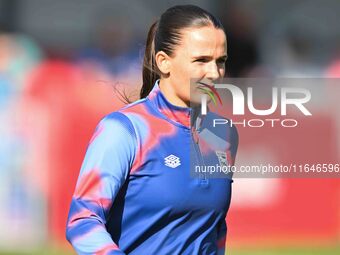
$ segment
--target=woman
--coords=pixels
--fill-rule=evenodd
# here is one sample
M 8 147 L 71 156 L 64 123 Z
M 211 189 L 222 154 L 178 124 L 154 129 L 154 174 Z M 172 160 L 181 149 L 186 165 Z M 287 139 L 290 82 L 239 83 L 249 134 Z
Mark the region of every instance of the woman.
M 152 25 L 148 34 L 143 71 L 143 86 L 141 90 L 141 99 L 105 117 L 99 124 L 88 147 L 71 204 L 67 226 L 67 238 L 79 254 L 224 254 L 226 229 L 225 218 L 230 202 L 232 180 L 228 178 L 209 179 L 204 176 L 199 178 L 190 177 L 190 164 L 218 163 L 220 159 L 210 145 L 207 137 L 215 137 L 225 142 L 219 150 L 223 150 L 231 165 L 235 157 L 237 148 L 237 134 L 235 129 L 215 131 L 207 120 L 214 114 L 208 114 L 204 119 L 196 108 L 191 108 L 190 101 L 190 78 L 201 84 L 210 85 L 216 80 L 224 76 L 226 56 L 226 37 L 221 24 L 215 17 L 198 7 L 190 5 L 171 7 Z

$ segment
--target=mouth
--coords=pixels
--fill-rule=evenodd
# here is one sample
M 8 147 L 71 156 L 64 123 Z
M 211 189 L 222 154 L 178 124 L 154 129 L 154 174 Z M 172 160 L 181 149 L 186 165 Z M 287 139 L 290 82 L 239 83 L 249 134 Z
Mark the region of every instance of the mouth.
M 200 81 L 196 83 L 199 84 L 198 89 L 200 89 L 205 92 L 211 97 L 215 104 L 216 104 L 216 101 L 214 96 L 216 96 L 221 105 L 222 105 L 222 101 L 219 95 L 219 94 L 214 86 L 214 84 L 210 85 Z

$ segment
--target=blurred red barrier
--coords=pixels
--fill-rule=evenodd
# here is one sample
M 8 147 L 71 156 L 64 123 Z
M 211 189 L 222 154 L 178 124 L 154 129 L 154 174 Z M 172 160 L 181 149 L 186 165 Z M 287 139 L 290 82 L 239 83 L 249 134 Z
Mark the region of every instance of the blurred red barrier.
M 59 241 L 65 241 L 65 229 L 68 210 L 80 168 L 88 143 L 97 123 L 106 114 L 122 106 L 122 104 L 114 95 L 113 89 L 110 85 L 111 81 L 103 82 L 98 80 L 95 71 L 89 72 L 73 65 L 69 63 L 58 61 L 50 61 L 44 63 L 35 70 L 31 77 L 26 95 L 29 100 L 40 103 L 41 107 L 45 107 L 48 113 L 48 120 L 46 126 L 48 133 L 47 147 L 48 151 L 47 155 L 48 159 L 48 185 L 47 196 L 48 202 L 49 238 Z
M 305 178 L 266 179 L 250 180 L 235 179 L 233 197 L 230 211 L 227 219 L 229 223 L 228 242 L 232 245 L 267 245 L 271 243 L 291 243 L 298 244 L 305 242 L 316 245 L 322 243 L 336 242 L 339 236 L 340 218 L 340 179 L 316 179 L 308 178 L 308 174 L 304 174 Z M 249 157 L 253 158 L 257 157 L 267 159 L 273 164 L 287 164 L 294 163 L 298 164 L 311 163 L 339 163 L 336 145 L 336 129 L 334 119 L 317 113 L 313 118 L 297 119 L 300 125 L 295 128 L 239 128 L 240 144 L 238 154 L 240 160 L 239 164 L 249 163 L 245 158 Z M 238 183 L 243 183 L 243 191 L 242 198 L 238 198 Z M 257 185 L 268 185 L 261 188 L 262 192 L 257 192 Z M 253 202 L 247 202 L 247 196 L 252 197 Z M 254 192 L 259 194 L 254 197 Z M 267 203 L 268 197 L 272 197 Z M 275 185 L 274 189 L 270 185 Z

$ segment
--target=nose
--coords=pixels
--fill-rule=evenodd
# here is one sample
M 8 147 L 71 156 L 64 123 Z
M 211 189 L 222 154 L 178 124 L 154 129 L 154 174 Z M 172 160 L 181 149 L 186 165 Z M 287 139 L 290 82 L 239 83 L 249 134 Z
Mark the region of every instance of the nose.
M 214 81 L 220 78 L 221 75 L 220 74 L 218 66 L 216 62 L 214 61 L 213 61 L 209 64 L 207 72 L 207 78 L 213 81 Z

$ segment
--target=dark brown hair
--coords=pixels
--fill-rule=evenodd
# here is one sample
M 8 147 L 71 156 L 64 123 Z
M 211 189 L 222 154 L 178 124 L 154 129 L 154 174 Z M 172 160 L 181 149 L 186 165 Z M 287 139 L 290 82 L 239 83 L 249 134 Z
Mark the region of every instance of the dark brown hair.
M 152 24 L 149 30 L 147 38 L 143 63 L 143 84 L 140 93 L 140 98 L 145 98 L 151 91 L 156 80 L 160 78 L 160 73 L 156 65 L 155 56 L 158 51 L 163 51 L 170 56 L 172 56 L 175 47 L 180 43 L 181 35 L 181 30 L 185 28 L 196 27 L 202 27 L 212 25 L 216 28 L 223 29 L 221 22 L 210 13 L 195 5 L 178 5 L 168 9 L 161 15 L 160 19 Z

